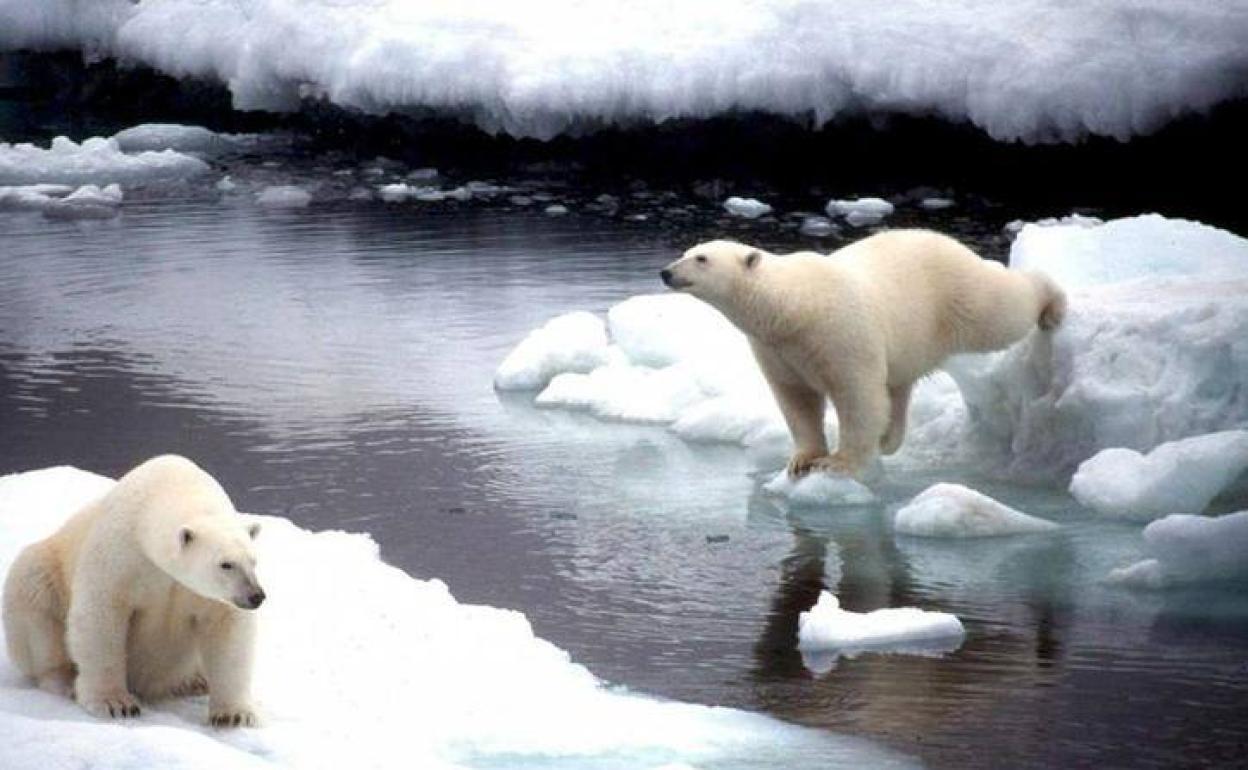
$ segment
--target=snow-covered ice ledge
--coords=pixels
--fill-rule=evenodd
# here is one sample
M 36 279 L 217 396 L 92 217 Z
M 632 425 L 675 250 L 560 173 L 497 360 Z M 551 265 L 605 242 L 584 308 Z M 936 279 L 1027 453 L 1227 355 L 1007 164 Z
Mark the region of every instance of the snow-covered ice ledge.
M 665 764 L 809 767 L 913 767 L 916 763 L 863 741 L 790 726 L 766 717 L 733 710 L 649 699 L 610 689 L 553 645 L 536 637 L 522 613 L 458 603 L 440 580 L 420 581 L 380 561 L 376 544 L 366 535 L 305 531 L 284 518 L 267 517 L 257 544 L 260 574 L 270 597 L 261 612 L 254 687 L 267 723 L 256 730 L 216 731 L 204 725 L 204 704 L 192 698 L 149 704 L 142 717 L 127 724 L 95 720 L 70 701 L 24 684 L 6 657 L 0 657 L 0 767 L 10 770 L 68 767 L 215 769 L 222 768 L 453 768 L 498 762 L 537 768 L 544 764 L 654 768 Z M 5 574 L 21 547 L 54 531 L 75 509 L 110 490 L 112 480 L 72 468 L 62 467 L 0 477 L 0 574 Z
M 919 384 L 912 402 L 906 442 L 898 455 L 885 459 L 885 467 L 972 465 L 1003 475 L 1064 484 L 1077 465 L 1104 448 L 1121 447 L 1145 451 L 1165 441 L 1248 426 L 1248 286 L 1248 239 L 1198 223 L 1147 215 L 1103 223 L 1085 218 L 1023 226 L 1010 251 L 1011 266 L 1051 272 L 1072 295 L 1067 321 L 1055 335 L 1033 334 L 1009 350 L 986 356 L 961 357 Z M 517 347 L 495 377 L 499 389 L 536 389 L 538 406 L 583 410 L 603 419 L 661 423 L 686 440 L 734 443 L 756 450 L 764 462 L 779 464 L 789 448 L 788 432 L 741 334 L 713 309 L 689 296 L 668 294 L 631 297 L 610 309 L 605 323 L 582 313 L 549 324 Z M 828 432 L 835 436 L 835 414 L 829 409 Z
M 0 0 L 0 50 L 69 48 L 145 64 L 176 77 L 201 77 L 227 84 L 239 109 L 293 109 L 305 95 L 376 113 L 424 107 L 461 115 L 488 130 L 541 138 L 588 126 L 760 111 L 823 123 L 846 111 L 869 110 L 940 116 L 972 123 L 1000 140 L 1071 141 L 1090 134 L 1124 139 L 1248 93 L 1243 74 L 1248 65 L 1248 18 L 1239 4 L 1184 0 L 1111 0 L 1075 4 L 1046 0 L 989 5 L 896 0 L 886 5 L 860 0 L 830 4 L 788 0 L 732 2 L 644 0 L 571 3 L 537 0 L 520 3 L 386 0 L 175 0 L 136 3 L 131 0 Z M 1046 33 L 1018 46 L 1019 31 L 1034 28 L 1041 19 Z

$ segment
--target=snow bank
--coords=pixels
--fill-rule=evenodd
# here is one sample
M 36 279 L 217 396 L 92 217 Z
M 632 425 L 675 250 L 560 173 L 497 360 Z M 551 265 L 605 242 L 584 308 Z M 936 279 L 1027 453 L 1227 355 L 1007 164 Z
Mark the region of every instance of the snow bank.
M 1187 0 L 1123 0 L 1078 4 L 1047 0 L 992 5 L 964 0 L 933 6 L 923 0 L 898 0 L 884 8 L 868 0 L 824 4 L 793 0 L 730 3 L 602 0 L 575 4 L 546 0 L 519 3 L 380 0 L 168 0 L 158 3 L 0 0 L 0 49 L 73 47 L 147 64 L 174 76 L 208 77 L 228 86 L 239 108 L 283 110 L 310 96 L 375 113 L 430 108 L 461 116 L 488 130 L 540 138 L 600 125 L 761 111 L 822 123 L 846 112 L 868 110 L 941 116 L 974 123 L 998 140 L 1071 141 L 1090 134 L 1127 138 L 1246 93 L 1248 18 L 1238 4 Z M 1045 31 L 1018 45 L 1021 29 Z
M 808 667 L 820 672 L 831 669 L 839 656 L 851 656 L 866 651 L 919 654 L 939 654 L 955 650 L 961 645 L 965 632 L 961 622 L 955 615 L 912 608 L 886 608 L 867 613 L 856 613 L 842 610 L 836 597 L 830 591 L 823 591 L 813 609 L 799 615 L 798 647 Z
M 1245 579 L 1248 574 L 1248 510 L 1212 518 L 1183 514 L 1171 515 L 1149 524 L 1144 530 L 1146 551 L 1153 557 L 1113 571 L 1108 576 L 1108 581 L 1132 587 L 1156 589 L 1189 583 Z
M 1070 483 L 1070 493 L 1082 504 L 1104 515 L 1137 520 L 1150 520 L 1174 512 L 1200 513 L 1223 490 L 1248 470 L 1248 430 L 1234 430 L 1199 436 L 1161 444 L 1145 455 L 1130 449 L 1114 448 L 1104 450 L 1080 464 Z
M 1145 450 L 1167 441 L 1248 425 L 1248 283 L 1248 240 L 1203 225 L 1151 215 L 1102 223 L 1082 219 L 1024 226 L 1010 255 L 1015 266 L 1046 270 L 1050 262 L 1057 265 L 1071 299 L 1067 321 L 1055 335 L 1032 334 L 1011 349 L 991 355 L 958 357 L 918 384 L 912 400 L 906 441 L 898 454 L 885 459 L 885 467 L 971 465 L 998 475 L 1065 484 L 1077 465 L 1104 448 L 1118 447 Z M 742 335 L 714 309 L 684 294 L 632 297 L 609 310 L 607 339 L 593 337 L 596 363 L 567 352 L 578 364 L 574 367 L 554 360 L 561 343 L 553 339 L 535 388 L 550 377 L 550 387 L 537 398 L 542 406 L 583 409 L 603 418 L 660 422 L 685 440 L 736 443 L 777 461 L 789 451 L 788 431 Z M 1066 261 L 1067 241 L 1096 244 L 1075 263 Z M 1150 240 L 1153 257 L 1139 264 L 1133 261 L 1143 240 Z M 836 416 L 829 408 L 825 427 L 830 438 L 836 436 Z M 1165 277 L 1148 277 L 1157 265 L 1167 265 Z M 1221 244 L 1218 251 L 1206 248 L 1212 238 Z
M 110 184 L 136 185 L 176 181 L 196 176 L 207 171 L 209 167 L 200 159 L 171 150 L 141 152 L 133 154 L 123 152 L 116 140 L 98 137 L 89 138 L 79 144 L 65 137 L 56 137 L 47 150 L 31 144 L 0 144 L 0 185 L 59 184 L 63 185 Z
M 1015 510 L 977 491 L 958 484 L 941 483 L 929 487 L 896 512 L 894 519 L 894 529 L 898 533 L 922 537 L 988 537 L 1049 531 L 1058 527 L 1053 523 Z
M 149 704 L 142 717 L 124 725 L 92 719 L 70 701 L 25 685 L 4 656 L 0 660 L 0 766 L 14 770 L 52 767 L 169 768 L 275 767 L 328 768 L 615 766 L 648 768 L 674 762 L 697 766 L 908 766 L 912 763 L 861 741 L 810 731 L 739 711 L 647 699 L 610 690 L 561 650 L 536 637 L 521 613 L 457 603 L 441 581 L 419 581 L 379 561 L 377 546 L 366 535 L 302 530 L 283 518 L 266 517 L 258 547 L 261 577 L 270 598 L 260 613 L 255 690 L 267 719 L 263 728 L 217 732 L 206 727 L 204 697 Z M 109 490 L 112 481 L 71 468 L 56 468 L 0 478 L 0 572 L 5 572 L 22 546 L 53 531 L 77 507 Z
M 812 472 L 795 480 L 787 474 L 787 470 L 782 470 L 762 487 L 766 492 L 784 498 L 793 504 L 801 506 L 856 505 L 870 504 L 877 499 L 867 486 L 851 478 L 822 472 Z

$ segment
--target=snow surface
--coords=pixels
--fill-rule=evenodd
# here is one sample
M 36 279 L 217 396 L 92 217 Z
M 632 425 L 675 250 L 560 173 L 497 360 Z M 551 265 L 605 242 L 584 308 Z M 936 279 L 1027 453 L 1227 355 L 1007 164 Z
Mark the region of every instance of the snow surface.
M 1015 510 L 977 491 L 961 485 L 949 483 L 940 483 L 929 487 L 896 512 L 894 519 L 894 528 L 897 533 L 922 537 L 937 537 L 956 538 L 1001 536 L 1049 531 L 1057 528 L 1056 524 Z
M 772 211 L 772 206 L 756 199 L 732 196 L 724 201 L 723 208 L 732 215 L 748 219 L 756 219 Z
M 124 153 L 114 138 L 91 137 L 78 144 L 65 137 L 56 137 L 46 149 L 30 144 L 0 144 L 0 185 L 30 185 L 43 184 L 82 185 L 87 184 L 106 185 L 116 183 L 132 185 L 176 181 L 200 175 L 210 168 L 200 159 L 171 150 Z
M 1157 589 L 1192 583 L 1248 579 L 1248 510 L 1216 517 L 1208 517 L 1186 514 L 1175 514 L 1150 523 L 1143 531 L 1146 550 L 1153 557 L 1112 571 L 1107 578 L 1110 582 L 1136 588 Z
M 899 453 L 884 460 L 885 467 L 974 466 L 997 475 L 1065 485 L 1077 465 L 1101 450 L 1119 446 L 1144 451 L 1164 442 L 1248 425 L 1248 289 L 1248 240 L 1201 224 L 1149 215 L 1104 223 L 1082 218 L 1023 228 L 1011 252 L 1011 264 L 1037 270 L 1058 265 L 1071 300 L 1067 321 L 1055 335 L 1032 334 L 1006 352 L 952 358 L 944 369 L 919 382 L 912 400 L 906 441 Z M 736 443 L 755 452 L 763 468 L 781 465 L 791 446 L 786 426 L 741 334 L 714 309 L 684 294 L 631 297 L 609 310 L 607 340 L 594 336 L 592 360 L 568 347 L 576 367 L 555 361 L 563 343 L 548 339 L 541 375 L 524 388 L 551 383 L 536 399 L 543 407 L 580 409 L 605 419 L 664 423 L 686 441 Z M 1067 242 L 1085 242 L 1090 233 L 1096 248 L 1085 249 L 1078 263 L 1067 262 Z M 1137 264 L 1133 258 L 1145 239 L 1156 257 Z M 836 413 L 829 408 L 825 427 L 830 437 L 836 436 Z M 1212 238 L 1222 245 L 1215 259 L 1205 247 Z M 1158 264 L 1167 266 L 1163 278 L 1149 277 Z
M 1146 521 L 1172 513 L 1200 513 L 1219 494 L 1248 470 L 1248 430 L 1232 430 L 1163 443 L 1146 454 L 1123 448 L 1106 449 L 1080 464 L 1070 483 L 1070 493 L 1082 504 L 1105 516 Z
M 267 517 L 257 543 L 260 577 L 270 598 L 260 613 L 255 688 L 266 721 L 263 728 L 219 731 L 207 728 L 205 697 L 150 703 L 141 718 L 125 724 L 94 720 L 68 699 L 44 693 L 26 684 L 4 656 L 0 661 L 0 767 L 13 769 L 62 767 L 155 768 L 441 768 L 475 766 L 540 767 L 657 767 L 671 763 L 698 766 L 912 766 L 910 762 L 865 742 L 798 728 L 745 712 L 643 698 L 608 688 L 564 652 L 536 637 L 522 613 L 458 603 L 440 580 L 420 581 L 380 561 L 376 544 L 365 535 L 304 531 L 283 518 Z M 0 477 L 0 574 L 24 545 L 53 532 L 70 513 L 111 489 L 111 480 L 71 468 L 63 467 Z
M 840 656 L 851 656 L 866 651 L 933 655 L 957 650 L 966 634 L 961 622 L 955 615 L 909 607 L 882 609 L 867 613 L 855 613 L 841 609 L 836 595 L 824 590 L 812 609 L 799 615 L 798 647 L 807 666 L 820 673 L 833 667 Z
M 239 109 L 292 110 L 306 96 L 376 113 L 429 108 L 461 116 L 488 130 L 542 138 L 601 125 L 762 111 L 822 124 L 843 113 L 867 110 L 932 115 L 973 123 L 998 140 L 1071 141 L 1092 134 L 1124 139 L 1248 93 L 1248 16 L 1240 3 L 1199 0 L 1115 0 L 1076 4 L 1055 0 L 989 4 L 975 0 L 954 0 L 934 6 L 923 0 L 900 0 L 887 4 L 858 0 L 829 4 L 792 0 L 691 0 L 674 5 L 664 0 L 499 3 L 488 0 L 171 0 L 137 3 L 126 0 L 0 0 L 0 49 L 80 48 L 90 56 L 109 55 L 149 65 L 176 77 L 201 76 L 227 85 Z

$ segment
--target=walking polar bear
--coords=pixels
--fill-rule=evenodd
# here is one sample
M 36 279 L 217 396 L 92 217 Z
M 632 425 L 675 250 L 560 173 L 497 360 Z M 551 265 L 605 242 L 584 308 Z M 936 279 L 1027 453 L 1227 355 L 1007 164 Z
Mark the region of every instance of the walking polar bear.
M 1034 325 L 1048 331 L 1062 323 L 1066 306 L 1065 294 L 1043 274 L 1011 270 L 983 259 L 954 239 L 927 230 L 899 230 L 872 235 L 826 256 L 807 251 L 779 257 L 741 243 L 719 240 L 697 245 L 660 272 L 667 286 L 707 301 L 743 331 L 781 409 L 796 446 L 787 470 L 795 477 L 814 470 L 860 476 L 879 451 L 890 455 L 902 445 L 912 386 L 954 353 L 1001 349 L 1023 338 Z M 830 455 L 823 428 L 825 399 L 831 399 L 839 420 L 840 434 L 836 452 Z
M 184 457 L 162 456 L 147 461 L 123 476 L 107 494 L 79 511 L 54 534 L 27 547 L 13 563 L 3 589 L 3 619 L 9 656 L 17 668 L 46 690 L 72 696 L 88 711 L 98 716 L 133 717 L 140 713 L 139 700 L 208 693 L 210 723 L 219 726 L 254 725 L 258 720 L 250 698 L 255 610 L 266 597 L 256 579 L 253 543 L 260 525 L 237 513 L 225 492 L 212 477 Z

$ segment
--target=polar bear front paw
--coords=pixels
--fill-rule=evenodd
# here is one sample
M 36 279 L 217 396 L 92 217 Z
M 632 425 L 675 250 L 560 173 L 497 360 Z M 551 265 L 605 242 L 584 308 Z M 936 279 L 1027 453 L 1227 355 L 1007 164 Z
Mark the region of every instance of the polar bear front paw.
M 204 695 L 209 692 L 208 683 L 204 676 L 200 674 L 195 674 L 175 684 L 169 688 L 168 693 L 169 697 L 177 698 Z
M 138 717 L 141 713 L 141 708 L 137 699 L 126 690 L 88 697 L 80 697 L 79 702 L 84 709 L 95 716 L 102 718 L 129 718 Z
M 213 727 L 221 728 L 238 727 L 254 727 L 259 725 L 260 721 L 253 707 L 249 705 L 221 707 L 210 709 L 209 722 Z
M 828 456 L 819 457 L 810 461 L 807 472 L 819 472 L 853 478 L 857 479 L 861 471 L 860 465 L 848 457 L 839 453 Z
M 816 465 L 819 461 L 831 459 L 826 453 L 800 451 L 792 456 L 787 466 L 787 471 L 790 477 L 795 479 L 803 476 L 810 472 Z

